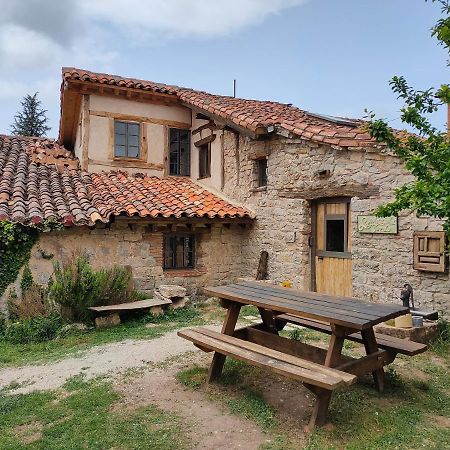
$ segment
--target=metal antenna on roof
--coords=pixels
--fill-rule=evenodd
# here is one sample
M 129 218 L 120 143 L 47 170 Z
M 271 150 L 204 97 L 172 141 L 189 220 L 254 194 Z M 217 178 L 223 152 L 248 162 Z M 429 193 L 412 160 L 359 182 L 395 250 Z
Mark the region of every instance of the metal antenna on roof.
M 235 99 L 236 95 L 236 79 L 233 79 L 233 96 Z

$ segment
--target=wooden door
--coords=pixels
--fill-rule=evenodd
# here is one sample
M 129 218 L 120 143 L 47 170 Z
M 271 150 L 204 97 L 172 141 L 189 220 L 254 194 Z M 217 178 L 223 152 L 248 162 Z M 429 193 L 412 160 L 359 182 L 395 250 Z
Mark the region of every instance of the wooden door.
M 352 270 L 351 247 L 351 214 L 349 198 L 341 198 L 337 199 L 326 199 L 318 201 L 313 205 L 314 218 L 313 223 L 313 268 L 312 286 L 315 291 L 332 295 L 347 296 L 352 296 Z

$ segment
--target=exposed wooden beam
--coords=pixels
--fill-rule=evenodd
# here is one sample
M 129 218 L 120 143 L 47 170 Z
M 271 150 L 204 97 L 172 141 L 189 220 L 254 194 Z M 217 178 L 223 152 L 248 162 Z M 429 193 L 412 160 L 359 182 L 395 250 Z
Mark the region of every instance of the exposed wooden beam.
M 232 121 L 219 116 L 219 115 L 204 110 L 198 107 L 192 105 L 186 102 L 181 102 L 182 105 L 192 109 L 196 114 L 197 118 L 199 114 L 200 114 L 208 119 L 213 120 L 218 123 L 226 125 L 233 129 L 237 130 L 242 134 L 247 136 L 253 139 L 257 139 L 264 136 L 267 136 L 267 130 L 264 126 L 259 128 L 254 132 L 234 123 Z
M 194 146 L 195 144 L 196 148 L 214 141 L 216 139 L 216 135 L 215 134 L 211 134 L 211 135 L 199 140 L 199 141 L 194 142 Z
M 174 121 L 172 120 L 159 119 L 146 116 L 135 115 L 118 113 L 114 112 L 104 111 L 90 110 L 90 114 L 96 116 L 128 121 L 134 121 L 155 124 L 163 125 L 175 128 L 179 128 L 188 129 L 191 127 L 190 123 Z

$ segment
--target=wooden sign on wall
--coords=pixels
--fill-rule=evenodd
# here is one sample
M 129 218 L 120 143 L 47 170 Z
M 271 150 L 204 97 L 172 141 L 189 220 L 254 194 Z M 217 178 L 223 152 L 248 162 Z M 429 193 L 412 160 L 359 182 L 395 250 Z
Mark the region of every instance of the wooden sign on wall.
M 371 215 L 359 215 L 357 218 L 357 226 L 358 232 L 362 233 L 381 234 L 398 234 L 398 219 L 396 216 L 386 217 L 378 217 Z

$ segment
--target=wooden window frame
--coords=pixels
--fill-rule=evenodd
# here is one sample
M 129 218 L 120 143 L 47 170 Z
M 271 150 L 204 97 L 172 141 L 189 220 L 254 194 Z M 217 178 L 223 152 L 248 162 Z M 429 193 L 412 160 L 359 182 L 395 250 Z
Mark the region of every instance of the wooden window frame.
M 168 158 L 167 163 L 167 169 L 168 175 L 173 176 L 190 176 L 191 172 L 191 144 L 192 140 L 191 133 L 189 129 L 183 128 L 170 127 L 168 130 L 168 150 L 167 154 Z M 180 154 L 181 156 L 180 145 L 177 150 L 178 156 L 178 162 L 177 160 L 178 168 L 178 173 L 172 173 L 171 170 L 171 134 L 175 129 L 178 133 L 183 132 L 187 132 L 188 138 L 188 152 L 189 152 L 187 160 L 187 167 L 186 174 L 179 173 L 180 171 L 181 173 Z
M 117 119 L 115 117 L 113 120 L 113 147 L 112 151 L 113 155 L 113 160 L 126 161 L 143 161 L 144 156 L 146 152 L 144 151 L 143 147 L 144 135 L 143 124 L 137 121 Z M 127 146 L 128 133 L 125 134 L 126 138 L 126 142 L 125 146 L 126 156 L 116 156 L 116 123 L 121 123 L 125 124 L 128 131 L 128 124 L 134 124 L 138 125 L 138 157 L 133 157 L 128 155 L 128 144 Z
M 195 270 L 197 265 L 196 263 L 197 247 L 197 236 L 193 233 L 182 233 L 172 232 L 170 233 L 165 233 L 163 237 L 163 270 L 166 271 L 192 270 Z M 178 265 L 176 259 L 176 250 L 174 255 L 172 253 L 172 259 L 175 259 L 175 265 L 170 265 L 170 266 L 166 264 L 166 250 L 168 247 L 167 241 L 172 238 L 191 238 L 193 242 L 191 252 L 192 250 L 192 265 Z
M 211 176 L 211 142 L 208 142 L 198 147 L 198 159 L 199 167 L 198 165 L 199 174 L 198 179 L 210 178 Z M 203 157 L 206 152 L 206 162 L 204 163 L 205 167 L 205 173 L 202 173 L 203 163 L 202 157 Z
M 256 188 L 267 188 L 268 184 L 268 161 L 267 157 L 263 157 L 265 158 L 260 158 L 255 160 L 256 168 Z M 264 161 L 265 165 L 265 176 L 261 176 L 263 172 L 261 166 Z
M 446 241 L 446 236 L 444 231 L 415 231 L 413 234 L 413 268 L 416 270 L 439 273 L 445 273 L 447 270 L 447 258 L 445 253 Z M 432 252 L 420 249 L 420 240 L 425 239 L 425 246 L 427 243 L 428 239 L 439 239 L 439 252 Z M 439 257 L 439 262 L 421 261 L 421 256 L 426 257 L 428 253 L 431 258 Z
M 340 198 L 319 199 L 321 204 L 336 203 L 346 203 L 346 214 L 328 214 L 325 212 L 324 216 L 323 239 L 323 244 L 326 249 L 327 237 L 327 227 L 326 225 L 328 220 L 344 220 L 344 252 L 339 252 L 323 250 L 316 250 L 314 255 L 321 257 L 329 257 L 345 259 L 352 259 L 352 253 L 348 249 L 348 222 L 349 214 L 350 210 L 351 198 Z M 316 208 L 314 208 L 314 214 L 316 214 Z M 317 205 L 317 201 L 315 204 Z

